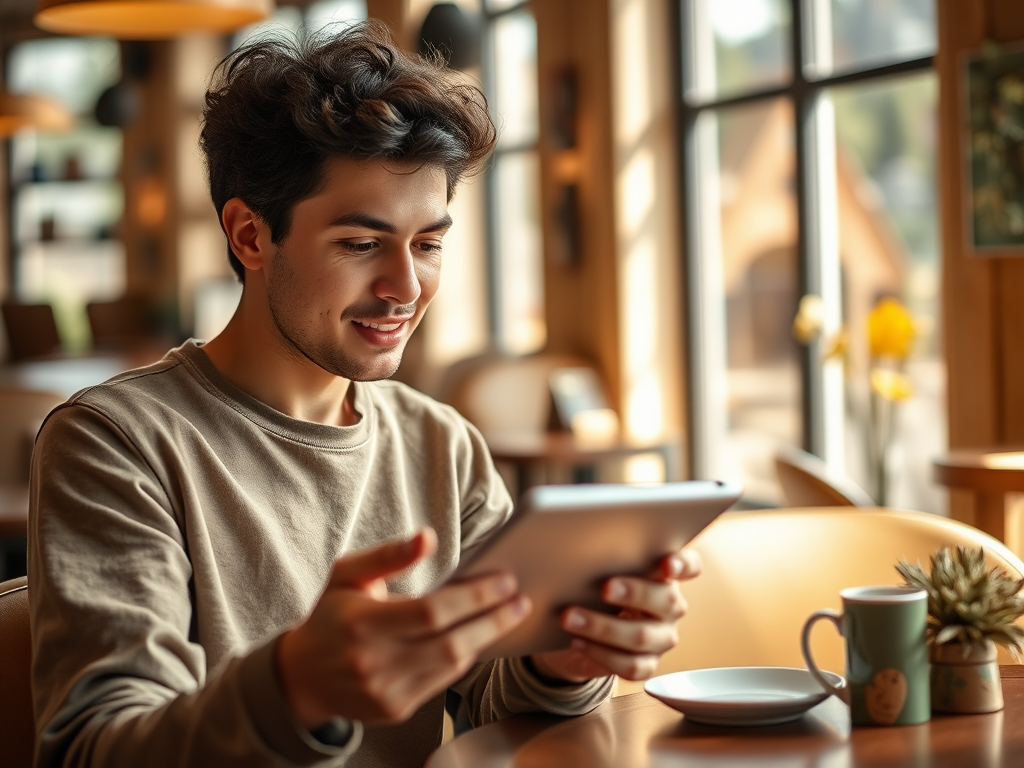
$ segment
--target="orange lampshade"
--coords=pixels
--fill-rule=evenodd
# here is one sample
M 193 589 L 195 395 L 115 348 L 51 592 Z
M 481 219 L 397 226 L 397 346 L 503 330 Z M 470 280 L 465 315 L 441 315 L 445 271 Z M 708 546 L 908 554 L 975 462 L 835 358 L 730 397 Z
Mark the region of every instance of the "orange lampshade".
M 8 137 L 25 128 L 33 128 L 39 130 L 68 130 L 74 126 L 74 118 L 70 111 L 57 101 L 44 96 L 33 94 L 14 94 L 0 90 L 0 138 Z
M 226 33 L 268 18 L 273 10 L 273 0 L 40 0 L 34 23 L 43 29 L 60 34 L 107 35 L 122 39 L 161 39 L 189 33 L 204 32 Z

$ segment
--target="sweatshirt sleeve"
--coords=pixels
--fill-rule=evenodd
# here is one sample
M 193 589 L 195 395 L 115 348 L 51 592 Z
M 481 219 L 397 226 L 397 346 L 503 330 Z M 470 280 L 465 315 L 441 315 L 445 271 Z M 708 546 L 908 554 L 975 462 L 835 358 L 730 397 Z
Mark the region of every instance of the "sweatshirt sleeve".
M 461 696 L 472 724 L 478 726 L 516 714 L 541 712 L 569 716 L 585 714 L 604 702 L 614 692 L 615 676 L 597 678 L 580 684 L 551 686 L 544 683 L 529 669 L 521 658 L 496 659 L 476 665 L 470 673 L 452 688 Z M 507 521 L 512 511 L 512 501 L 504 484 L 494 466 L 484 440 L 476 428 L 467 424 L 473 459 L 461 463 L 474 471 L 465 478 L 476 477 L 463 492 L 464 503 L 462 513 L 463 546 L 462 557 L 466 557 Z
M 194 641 L 191 569 L 185 541 L 167 493 L 130 439 L 106 418 L 89 407 L 68 405 L 51 415 L 37 440 L 32 469 L 29 538 L 29 592 L 33 646 L 32 684 L 37 731 L 37 765 L 125 768 L 197 765 L 256 768 L 286 766 L 342 766 L 361 744 L 361 725 L 354 723 L 348 742 L 339 748 L 321 743 L 294 721 L 279 685 L 274 660 L 276 636 L 208 671 L 204 649 Z

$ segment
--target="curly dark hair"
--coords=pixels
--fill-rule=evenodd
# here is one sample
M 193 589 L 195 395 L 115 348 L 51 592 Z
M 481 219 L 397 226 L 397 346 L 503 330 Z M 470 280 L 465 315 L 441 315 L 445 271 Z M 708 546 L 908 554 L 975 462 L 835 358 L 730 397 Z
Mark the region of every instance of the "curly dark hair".
M 270 227 L 272 241 L 279 244 L 288 234 L 295 204 L 317 193 L 325 181 L 325 162 L 332 157 L 436 165 L 445 169 L 449 201 L 461 177 L 479 170 L 495 145 L 496 133 L 481 90 L 464 83 L 438 59 L 407 55 L 396 47 L 385 24 L 371 21 L 337 31 L 327 30 L 301 40 L 263 39 L 231 52 L 215 69 L 215 84 L 207 91 L 200 145 L 205 156 L 211 195 L 219 216 L 228 200 L 238 196 Z M 228 245 L 228 256 L 234 270 L 243 281 L 245 269 Z

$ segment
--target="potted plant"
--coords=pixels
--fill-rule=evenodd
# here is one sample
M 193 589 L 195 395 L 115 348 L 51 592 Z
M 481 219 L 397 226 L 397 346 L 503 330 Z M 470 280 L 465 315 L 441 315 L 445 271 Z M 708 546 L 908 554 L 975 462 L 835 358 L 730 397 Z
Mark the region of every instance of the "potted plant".
M 926 590 L 928 597 L 928 638 L 931 650 L 931 688 L 932 710 L 942 712 L 977 713 L 997 711 L 1003 707 L 1002 691 L 996 657 L 996 644 L 1004 646 L 1017 661 L 1024 652 L 1024 628 L 1014 623 L 1024 612 L 1024 579 L 1014 579 L 997 567 L 987 569 L 983 550 L 957 546 L 955 552 L 945 546 L 931 557 L 931 574 L 926 574 L 920 565 L 902 561 L 895 567 L 908 585 Z

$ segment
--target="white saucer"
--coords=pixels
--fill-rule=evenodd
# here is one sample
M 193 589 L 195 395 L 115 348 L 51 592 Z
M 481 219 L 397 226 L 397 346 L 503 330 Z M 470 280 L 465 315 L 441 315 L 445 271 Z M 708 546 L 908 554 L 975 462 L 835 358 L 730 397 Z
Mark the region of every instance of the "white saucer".
M 774 667 L 736 667 L 703 669 L 672 673 L 649 679 L 645 685 L 646 692 L 684 714 L 688 719 L 705 724 L 739 726 L 771 725 L 794 720 L 829 696 L 814 679 L 806 669 Z M 822 672 L 828 681 L 839 688 L 845 687 L 845 679 L 833 673 Z

